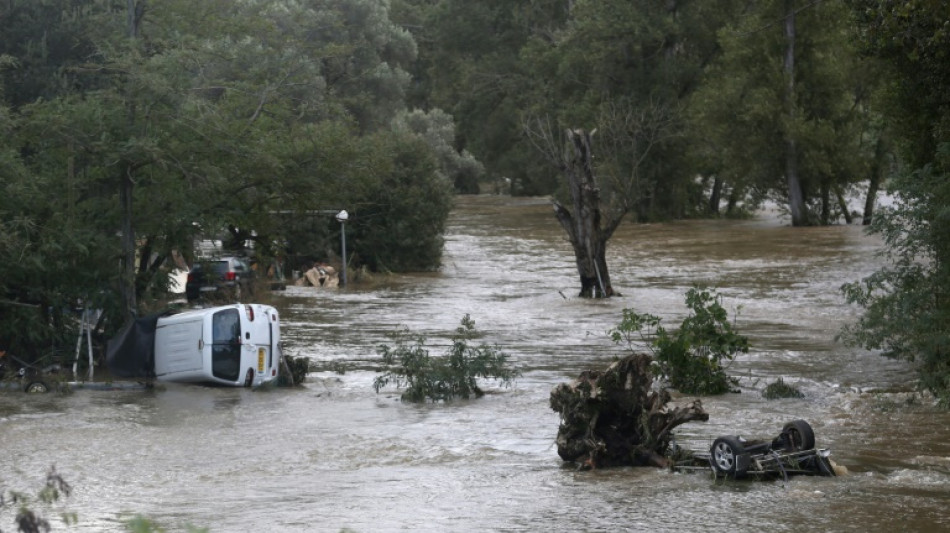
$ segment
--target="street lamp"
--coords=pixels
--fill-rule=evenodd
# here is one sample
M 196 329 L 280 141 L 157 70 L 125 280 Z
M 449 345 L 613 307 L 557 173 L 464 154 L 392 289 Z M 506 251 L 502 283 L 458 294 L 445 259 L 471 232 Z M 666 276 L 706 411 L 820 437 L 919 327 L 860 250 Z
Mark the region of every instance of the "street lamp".
M 348 214 L 346 210 L 342 210 L 334 217 L 341 223 L 342 262 L 342 270 L 341 285 L 345 287 L 346 285 L 346 262 L 347 264 L 346 251 L 345 222 L 348 220 Z

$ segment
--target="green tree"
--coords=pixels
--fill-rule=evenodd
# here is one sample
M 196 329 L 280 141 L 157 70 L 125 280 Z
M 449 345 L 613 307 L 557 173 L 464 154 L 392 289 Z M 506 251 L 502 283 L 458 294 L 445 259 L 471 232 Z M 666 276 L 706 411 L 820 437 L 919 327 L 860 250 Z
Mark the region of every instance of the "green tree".
M 699 170 L 729 183 L 739 197 L 752 193 L 752 199 L 773 195 L 787 205 L 794 225 L 827 224 L 847 209 L 840 200 L 850 185 L 868 177 L 863 165 L 868 153 L 861 147 L 868 128 L 868 63 L 860 61 L 852 43 L 847 8 L 836 2 L 803 2 L 776 0 L 755 5 L 718 32 L 722 55 L 709 67 L 702 85 L 689 102 Z
M 411 36 L 388 21 L 385 3 L 354 0 L 346 2 L 248 1 L 133 3 L 131 27 L 127 2 L 99 0 L 47 0 L 0 20 L 0 71 L 3 95 L 18 104 L 0 113 L 0 163 L 4 171 L 4 196 L 0 201 L 1 247 L 19 262 L 3 264 L 0 300 L 15 319 L 0 324 L 0 348 L 14 347 L 21 356 L 37 356 L 53 331 L 62 334 L 72 326 L 58 316 L 78 302 L 114 309 L 119 287 L 132 286 L 139 303 L 163 292 L 168 259 L 176 249 L 189 258 L 195 238 L 228 229 L 236 238 L 247 234 L 259 241 L 258 252 L 266 254 L 269 245 L 286 241 L 286 213 L 353 206 L 354 251 L 374 266 L 396 270 L 432 268 L 440 262 L 443 224 L 451 201 L 445 179 L 439 179 L 432 149 L 416 137 L 389 129 L 400 108 L 408 76 L 397 65 L 410 62 L 414 51 Z M 42 44 L 44 10 L 61 14 L 50 29 L 81 44 L 77 53 L 50 54 L 6 38 L 6 29 Z M 133 282 L 114 267 L 120 259 L 137 266 Z M 47 72 L 56 72 L 64 81 L 52 85 L 39 83 Z
M 485 172 L 484 166 L 466 150 L 458 151 L 454 148 L 455 126 L 452 117 L 438 108 L 427 113 L 417 109 L 410 112 L 401 112 L 392 122 L 393 131 L 412 133 L 425 142 L 437 157 L 439 164 L 439 172 L 442 177 L 452 184 L 457 192 L 469 194 L 479 193 L 479 183 Z
M 443 234 L 452 201 L 452 185 L 439 175 L 437 161 L 423 141 L 414 135 L 386 135 L 380 134 L 363 139 L 363 160 L 368 161 L 370 173 L 365 173 L 357 186 L 350 180 L 347 184 L 348 193 L 343 195 L 345 205 L 353 206 L 354 219 L 350 225 L 353 241 L 362 263 L 376 271 L 418 271 L 435 269 L 440 263 L 444 243 Z
M 566 0 L 533 0 L 529 2 L 444 0 L 437 2 L 426 0 L 402 0 L 403 12 L 421 22 L 412 27 L 420 46 L 419 58 L 414 70 L 421 89 L 414 105 L 423 109 L 441 108 L 454 117 L 458 125 L 455 146 L 458 151 L 468 151 L 483 163 L 491 180 L 510 179 L 515 194 L 545 194 L 552 190 L 556 182 L 544 163 L 534 156 L 522 136 L 520 114 L 527 106 L 531 97 L 528 90 L 530 73 L 519 55 L 531 35 L 553 32 L 566 21 L 570 2 Z
M 933 392 L 944 406 L 950 406 L 950 299 L 947 292 L 950 281 L 950 106 L 945 96 L 950 92 L 950 75 L 944 65 L 950 54 L 950 6 L 944 2 L 921 0 L 902 2 L 886 0 L 851 0 L 865 51 L 887 62 L 896 74 L 888 85 L 887 114 L 895 126 L 895 140 L 906 166 L 889 185 L 897 198 L 895 205 L 874 217 L 870 230 L 883 236 L 888 264 L 866 279 L 843 286 L 848 301 L 866 308 L 861 319 L 842 333 L 845 340 L 872 349 L 880 349 L 885 356 L 913 361 L 918 365 L 922 386 Z

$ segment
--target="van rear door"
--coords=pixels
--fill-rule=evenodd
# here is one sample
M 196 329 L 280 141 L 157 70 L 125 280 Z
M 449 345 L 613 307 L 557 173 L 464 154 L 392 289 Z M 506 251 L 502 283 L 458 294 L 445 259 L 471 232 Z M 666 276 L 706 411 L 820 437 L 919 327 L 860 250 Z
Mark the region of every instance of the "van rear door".
M 242 327 L 240 314 L 236 306 L 215 312 L 212 317 L 211 367 L 213 377 L 231 382 L 237 382 L 241 376 Z

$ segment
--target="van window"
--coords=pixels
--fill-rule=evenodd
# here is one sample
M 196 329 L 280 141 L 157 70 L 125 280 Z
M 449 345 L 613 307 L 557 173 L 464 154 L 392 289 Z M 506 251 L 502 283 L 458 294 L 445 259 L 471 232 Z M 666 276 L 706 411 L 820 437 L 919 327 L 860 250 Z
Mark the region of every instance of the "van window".
M 214 377 L 231 381 L 236 381 L 240 375 L 241 344 L 241 336 L 240 317 L 237 309 L 227 309 L 214 313 L 212 320 L 212 373 Z

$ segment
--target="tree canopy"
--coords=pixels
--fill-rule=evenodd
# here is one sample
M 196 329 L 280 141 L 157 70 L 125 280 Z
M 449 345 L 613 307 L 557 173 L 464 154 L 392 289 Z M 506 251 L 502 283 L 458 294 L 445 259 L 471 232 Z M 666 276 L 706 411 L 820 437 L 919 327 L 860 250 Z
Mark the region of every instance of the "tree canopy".
M 354 257 L 370 266 L 395 270 L 436 268 L 442 253 L 442 233 L 450 204 L 451 178 L 439 165 L 459 167 L 464 155 L 439 152 L 424 141 L 424 133 L 390 126 L 396 117 L 405 115 L 409 65 L 417 52 L 412 35 L 389 20 L 388 3 L 369 0 L 150 2 L 49 0 L 41 2 L 8 2 L 0 10 L 0 110 L 2 187 L 0 252 L 20 259 L 0 265 L 1 346 L 22 354 L 35 353 L 41 338 L 61 329 L 60 313 L 79 304 L 123 310 L 114 297 L 122 287 L 132 287 L 138 299 L 163 292 L 173 251 L 190 261 L 196 240 L 226 233 L 255 240 L 259 260 L 294 241 L 293 214 L 346 208 L 352 215 Z M 307 251 L 312 257 L 337 249 L 328 217 L 304 230 L 325 238 Z M 124 260 L 126 271 L 114 268 Z
M 950 5 L 936 1 L 850 0 L 861 31 L 861 43 L 867 53 L 884 61 L 894 74 L 886 82 L 887 116 L 904 162 L 891 185 L 899 202 L 875 216 L 871 229 L 884 238 L 887 264 L 869 277 L 843 287 L 848 300 L 864 307 L 865 311 L 859 322 L 845 331 L 845 338 L 853 343 L 881 351 L 887 356 L 916 362 L 920 370 L 922 385 L 934 393 L 944 405 L 950 405 L 950 277 L 950 100 L 950 76 L 945 65 L 950 53 Z

